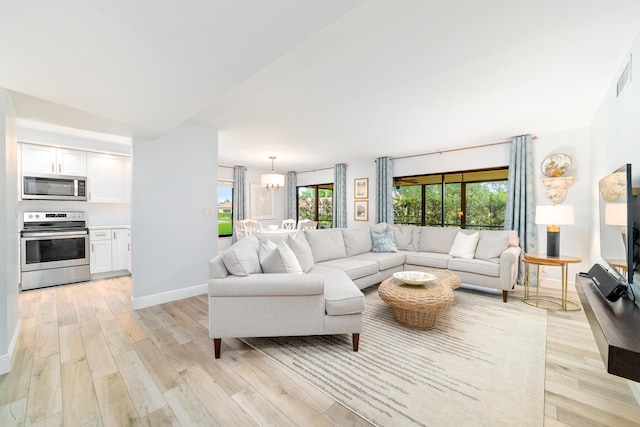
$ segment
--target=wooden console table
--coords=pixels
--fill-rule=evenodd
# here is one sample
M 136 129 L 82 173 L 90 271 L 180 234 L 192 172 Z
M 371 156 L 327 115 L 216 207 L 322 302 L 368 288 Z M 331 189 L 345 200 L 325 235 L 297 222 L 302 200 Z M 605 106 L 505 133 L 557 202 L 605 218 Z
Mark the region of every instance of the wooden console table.
M 640 308 L 630 300 L 622 298 L 615 302 L 607 301 L 591 279 L 576 275 L 575 285 L 600 353 L 608 373 L 638 382 L 640 382 Z

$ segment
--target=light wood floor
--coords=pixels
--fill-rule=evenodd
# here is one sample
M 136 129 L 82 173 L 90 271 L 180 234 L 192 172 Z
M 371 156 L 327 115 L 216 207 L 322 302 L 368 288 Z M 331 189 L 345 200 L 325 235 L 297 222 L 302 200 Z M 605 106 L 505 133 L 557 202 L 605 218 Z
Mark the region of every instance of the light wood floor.
M 316 425 L 363 426 L 369 423 L 238 340 L 223 340 L 222 359 L 214 360 L 212 343 L 208 338 L 206 297 L 202 296 L 135 311 L 130 310 L 131 281 L 129 277 L 117 278 L 29 291 L 20 294 L 20 314 L 22 329 L 13 370 L 0 377 L 0 425 L 69 426 L 162 426 L 263 425 L 267 426 Z M 625 380 L 606 374 L 583 312 L 553 312 L 548 313 L 545 400 L 545 426 L 611 426 L 640 425 L 640 411 Z M 511 294 L 509 303 L 520 304 L 521 294 L 519 290 Z M 512 402 L 515 407 L 527 402 Z

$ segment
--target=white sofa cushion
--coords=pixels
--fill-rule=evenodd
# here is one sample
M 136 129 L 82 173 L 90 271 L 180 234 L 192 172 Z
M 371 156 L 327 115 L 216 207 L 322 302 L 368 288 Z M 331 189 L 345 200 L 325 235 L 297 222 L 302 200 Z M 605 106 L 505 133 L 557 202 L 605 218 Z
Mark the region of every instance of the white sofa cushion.
M 314 262 L 316 263 L 324 261 L 346 257 L 346 250 L 341 229 L 319 229 L 317 230 L 308 230 L 304 231 L 304 235 L 312 250 Z
M 263 260 L 275 249 L 276 249 L 278 245 L 272 241 L 268 239 L 262 240 L 258 239 L 259 241 L 259 252 L 258 250 L 259 260 L 262 265 Z
M 482 238 L 478 241 L 475 254 L 475 258 L 478 259 L 486 260 L 498 263 L 500 255 L 508 248 L 508 236 L 501 236 L 492 238 L 488 237 Z
M 302 274 L 302 269 L 294 253 L 285 242 L 281 242 L 269 253 L 261 261 L 261 265 L 263 273 L 285 273 Z
M 343 228 L 342 231 L 346 252 L 346 256 L 348 257 L 372 251 L 372 238 L 368 227 L 358 227 L 356 228 Z
M 463 233 L 462 231 L 458 231 L 455 238 L 449 253 L 453 257 L 458 258 L 469 259 L 473 259 L 475 254 L 479 239 L 479 233 L 477 232 L 469 234 Z
M 420 252 L 431 252 L 448 254 L 452 246 L 458 231 L 456 228 L 423 226 L 421 229 L 419 246 L 418 248 Z
M 405 264 L 412 265 L 445 269 L 448 267 L 448 263 L 452 258 L 450 255 L 441 253 L 429 252 L 405 252 Z
M 362 259 L 358 259 L 351 257 L 353 258 L 344 258 L 325 261 L 315 264 L 323 266 L 335 268 L 344 271 L 352 280 L 369 275 L 375 274 L 379 271 L 379 267 L 376 261 Z
M 297 232 L 299 233 L 290 234 L 286 240 L 287 244 L 291 249 L 295 255 L 301 267 L 303 272 L 306 273 L 313 267 L 314 263 L 313 254 L 310 246 L 305 237 L 304 233 Z
M 370 232 L 371 236 L 372 246 L 372 252 L 376 253 L 389 252 L 397 252 L 398 250 L 396 246 L 393 232 L 390 230 L 385 232 L 380 233 L 375 231 Z
M 325 279 L 324 298 L 325 296 L 325 308 L 326 314 L 333 316 L 342 315 L 347 315 L 361 313 L 365 310 L 365 298 L 363 294 L 353 283 L 346 273 L 337 269 L 316 265 L 310 270 L 310 274 L 321 274 Z
M 368 260 L 377 262 L 379 267 L 379 271 L 383 271 L 391 268 L 403 265 L 405 261 L 405 254 L 400 252 L 392 252 L 376 253 L 370 252 L 355 256 L 354 259 Z
M 398 250 L 415 250 L 415 249 L 412 243 L 412 238 L 414 231 L 416 227 L 412 225 L 389 225 L 389 229 L 393 231 L 395 243 Z
M 466 272 L 495 277 L 500 277 L 500 265 L 493 262 L 476 259 L 472 259 L 452 258 L 449 262 L 449 269 L 455 272 Z
M 245 276 L 256 273 L 262 273 L 259 257 L 259 240 L 254 236 L 248 236 L 237 242 L 222 253 L 223 261 L 225 266 L 230 273 L 237 276 Z

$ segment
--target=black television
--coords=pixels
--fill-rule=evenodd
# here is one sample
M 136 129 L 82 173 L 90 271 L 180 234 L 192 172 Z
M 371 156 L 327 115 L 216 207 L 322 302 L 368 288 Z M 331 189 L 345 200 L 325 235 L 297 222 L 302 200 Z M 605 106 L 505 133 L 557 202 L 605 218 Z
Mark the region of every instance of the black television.
M 616 282 L 628 286 L 634 282 L 634 271 L 637 267 L 637 261 L 634 256 L 637 237 L 637 230 L 634 235 L 634 215 L 631 164 L 625 164 L 599 180 L 600 253 L 608 272 Z

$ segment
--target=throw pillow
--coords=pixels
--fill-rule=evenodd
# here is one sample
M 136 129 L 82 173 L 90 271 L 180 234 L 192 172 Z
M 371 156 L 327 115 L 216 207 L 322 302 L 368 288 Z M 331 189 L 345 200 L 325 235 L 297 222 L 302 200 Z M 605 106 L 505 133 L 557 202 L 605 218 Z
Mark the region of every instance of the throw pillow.
M 393 232 L 396 245 L 399 250 L 413 251 L 412 238 L 414 231 L 415 226 L 411 225 L 389 225 L 388 229 Z
M 469 259 L 473 259 L 475 254 L 477 245 L 479 240 L 479 233 L 477 232 L 470 234 L 466 234 L 462 231 L 458 231 L 448 255 L 458 258 Z
M 295 255 L 301 267 L 303 272 L 306 273 L 314 266 L 314 260 L 312 251 L 310 246 L 305 237 L 304 233 L 299 232 L 294 234 L 290 234 L 286 242 L 289 247 Z
M 237 242 L 227 249 L 222 253 L 223 261 L 227 269 L 231 274 L 239 276 L 248 276 L 248 275 L 261 272 L 259 257 L 259 244 L 258 239 L 254 236 L 248 236 Z
M 397 252 L 398 250 L 396 246 L 394 238 L 393 231 L 381 232 L 371 231 L 372 245 L 372 252 L 376 253 L 385 252 Z
M 475 254 L 475 258 L 479 259 L 488 260 L 499 258 L 504 251 L 508 248 L 508 237 L 504 237 L 490 238 L 484 238 L 479 240 L 476 250 Z
M 264 273 L 295 273 L 302 274 L 302 269 L 294 253 L 285 242 L 281 242 L 277 247 L 266 256 L 261 262 L 262 269 Z
M 264 258 L 270 254 L 273 250 L 277 248 L 277 244 L 267 239 L 264 243 L 262 242 L 259 243 L 259 259 L 260 263 L 262 263 Z

